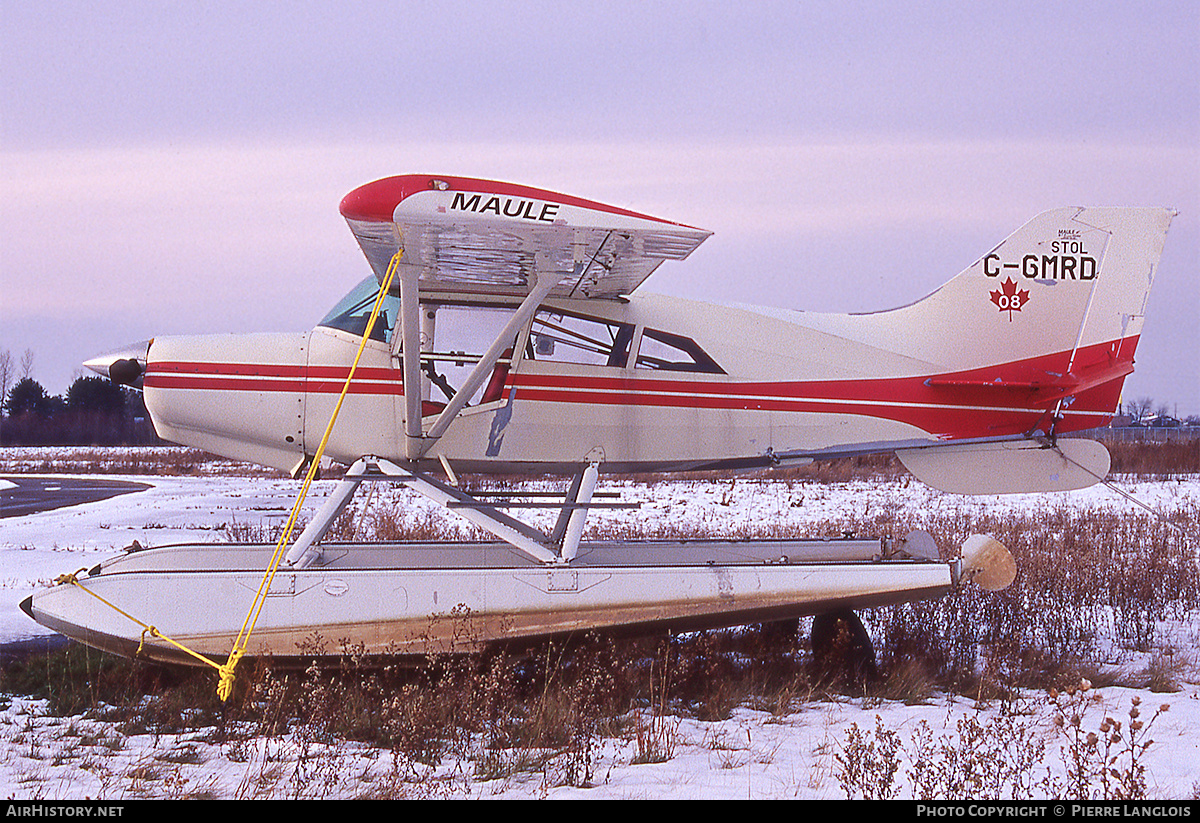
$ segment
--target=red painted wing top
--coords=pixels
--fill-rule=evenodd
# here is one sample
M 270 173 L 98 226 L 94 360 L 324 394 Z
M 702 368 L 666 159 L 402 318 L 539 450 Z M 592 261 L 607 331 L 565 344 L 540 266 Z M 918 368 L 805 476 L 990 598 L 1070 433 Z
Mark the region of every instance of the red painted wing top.
M 382 179 L 355 189 L 343 199 L 340 209 L 377 276 L 381 278 L 397 249 L 403 249 L 402 263 L 419 267 L 421 290 L 486 295 L 525 294 L 536 277 L 551 276 L 559 282 L 550 296 L 616 298 L 633 292 L 664 260 L 684 260 L 711 232 L 584 199 L 529 187 L 470 178 L 409 175 Z

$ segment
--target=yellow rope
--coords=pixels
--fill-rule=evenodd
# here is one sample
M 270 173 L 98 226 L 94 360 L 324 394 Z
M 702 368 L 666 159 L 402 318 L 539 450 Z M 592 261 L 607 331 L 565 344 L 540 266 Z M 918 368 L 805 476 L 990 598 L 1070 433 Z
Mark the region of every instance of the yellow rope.
M 392 258 L 383 280 L 352 365 L 317 450 L 314 454 L 302 488 L 278 542 L 272 558 L 226 663 L 219 668 L 220 678 L 217 691 L 221 700 L 226 702 L 232 694 L 237 663 L 245 653 L 252 633 L 266 600 L 266 596 L 297 521 L 303 502 L 312 483 L 355 372 L 391 284 L 403 252 L 401 248 Z
M 393 278 L 403 252 L 402 248 L 392 258 L 378 294 L 344 385 L 310 466 L 300 492 L 246 618 L 225 664 L 220 665 L 162 633 L 155 627 L 140 620 L 84 586 L 78 580 L 79 569 L 75 574 L 63 574 L 54 583 L 74 585 L 140 626 L 143 630 L 137 652 L 141 652 L 144 647 L 147 635 L 163 640 L 198 660 L 218 670 L 219 678 L 217 691 L 221 701 L 227 701 L 232 694 L 237 664 L 244 655 L 252 632 L 265 602 L 266 596 L 297 521 L 304 499 L 313 481 L 342 405 Z

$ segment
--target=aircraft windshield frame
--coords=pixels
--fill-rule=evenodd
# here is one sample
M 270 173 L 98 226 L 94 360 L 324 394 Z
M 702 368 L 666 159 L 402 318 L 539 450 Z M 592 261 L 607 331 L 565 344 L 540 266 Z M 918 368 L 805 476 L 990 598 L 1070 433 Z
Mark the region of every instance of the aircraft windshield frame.
M 318 326 L 345 331 L 357 337 L 361 337 L 364 331 L 380 287 L 379 282 L 372 276 L 366 278 L 358 284 L 348 293 L 318 322 Z M 390 343 L 393 331 L 392 325 L 399 314 L 400 306 L 400 297 L 389 293 L 385 298 L 371 335 L 370 339 L 385 343 Z

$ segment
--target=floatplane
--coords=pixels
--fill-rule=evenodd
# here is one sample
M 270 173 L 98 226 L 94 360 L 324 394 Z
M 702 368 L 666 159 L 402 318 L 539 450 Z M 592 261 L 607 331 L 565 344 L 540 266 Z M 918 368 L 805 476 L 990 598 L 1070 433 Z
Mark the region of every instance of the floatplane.
M 1103 425 L 1113 416 L 1134 361 L 1147 299 L 1174 211 L 1162 208 L 1061 208 L 1040 214 L 927 297 L 901 308 L 865 314 L 828 314 L 703 303 L 646 293 L 640 286 L 664 261 L 685 261 L 710 231 L 551 191 L 479 179 L 413 174 L 379 180 L 348 193 L 339 207 L 373 272 L 305 333 L 159 337 L 88 361 L 92 370 L 141 390 L 158 435 L 169 441 L 289 471 L 308 485 L 322 462 L 346 466 L 345 474 L 295 540 L 287 529 L 277 545 L 180 545 L 129 551 L 31 596 L 22 606 L 39 623 L 98 648 L 184 664 L 245 654 L 296 655 L 315 636 L 371 654 L 408 654 L 516 641 L 588 631 L 693 630 L 834 614 L 877 605 L 937 597 L 970 579 L 997 590 L 1013 580 L 1012 556 L 989 535 L 974 535 L 957 549 L 941 551 L 929 534 L 820 540 L 591 540 L 584 537 L 588 511 L 623 505 L 596 489 L 601 475 L 634 472 L 747 471 L 869 453 L 894 453 L 917 480 L 953 493 L 1055 492 L 1090 486 L 1107 476 L 1110 456 L 1101 443 L 1062 435 Z M 339 543 L 322 540 L 362 482 L 398 482 L 491 535 L 477 542 Z M 536 528 L 510 513 L 515 506 L 548 506 L 468 493 L 457 480 L 463 474 L 562 476 L 553 528 Z M 253 601 L 249 618 L 234 606 Z

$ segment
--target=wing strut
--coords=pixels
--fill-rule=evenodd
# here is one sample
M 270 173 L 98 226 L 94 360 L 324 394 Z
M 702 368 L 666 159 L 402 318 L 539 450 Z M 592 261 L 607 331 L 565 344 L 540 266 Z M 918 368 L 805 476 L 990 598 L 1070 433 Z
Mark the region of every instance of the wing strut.
M 415 388 L 410 391 L 408 386 L 419 387 L 420 360 L 419 331 L 419 312 L 417 275 L 414 270 L 405 272 L 402 278 L 402 296 L 404 379 L 406 401 L 405 438 L 405 457 L 411 461 L 424 457 L 445 432 L 469 400 L 490 376 L 497 361 L 557 284 L 552 276 L 539 276 L 534 286 L 483 355 L 463 384 L 441 412 L 427 433 L 422 433 L 420 392 Z M 586 270 L 586 264 L 578 263 L 575 269 Z
M 422 395 L 420 377 L 420 337 L 419 270 L 414 266 L 402 267 L 400 281 L 401 313 L 401 340 L 403 360 L 403 380 L 405 403 L 405 455 L 410 459 L 415 459 L 423 453 L 419 448 L 422 436 Z

